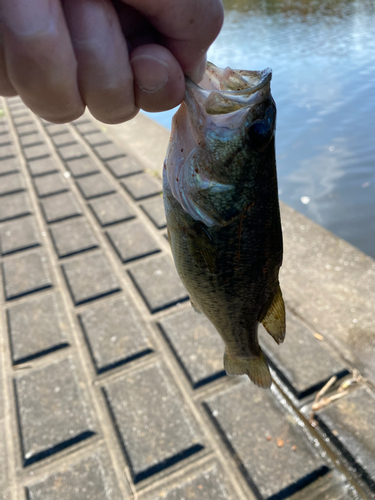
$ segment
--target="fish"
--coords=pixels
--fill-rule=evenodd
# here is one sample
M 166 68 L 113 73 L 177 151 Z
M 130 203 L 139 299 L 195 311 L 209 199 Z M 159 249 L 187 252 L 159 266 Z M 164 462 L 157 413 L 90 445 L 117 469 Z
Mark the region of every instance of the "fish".
M 259 387 L 270 388 L 272 380 L 267 361 L 258 341 L 258 326 L 260 322 L 279 345 L 285 339 L 285 308 L 279 281 L 279 272 L 283 256 L 283 245 L 279 206 L 275 151 L 276 106 L 270 91 L 271 70 L 253 71 L 220 68 L 208 62 L 205 74 L 199 85 L 186 78 L 186 90 L 184 100 L 172 120 L 171 136 L 163 169 L 163 194 L 168 236 L 177 272 L 189 295 L 193 308 L 207 317 L 217 330 L 225 344 L 224 367 L 227 375 L 246 375 Z

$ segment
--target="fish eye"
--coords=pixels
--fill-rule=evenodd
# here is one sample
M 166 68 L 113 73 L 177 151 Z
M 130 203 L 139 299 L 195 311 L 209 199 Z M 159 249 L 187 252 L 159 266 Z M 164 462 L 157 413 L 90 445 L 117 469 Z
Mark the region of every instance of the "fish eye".
M 269 106 L 266 111 L 264 119 L 259 119 L 255 121 L 248 127 L 247 132 L 247 138 L 250 148 L 258 152 L 262 152 L 266 148 L 274 134 L 275 122 L 275 112 L 273 108 Z

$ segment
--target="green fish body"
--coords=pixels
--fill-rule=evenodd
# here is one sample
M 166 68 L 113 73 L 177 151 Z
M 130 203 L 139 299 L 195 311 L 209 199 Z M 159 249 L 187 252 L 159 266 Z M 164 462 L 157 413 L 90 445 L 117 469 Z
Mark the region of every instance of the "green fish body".
M 171 137 L 163 174 L 164 202 L 170 243 L 177 271 L 190 296 L 193 307 L 207 316 L 221 336 L 225 344 L 224 366 L 228 375 L 247 374 L 259 387 L 270 387 L 271 378 L 267 364 L 258 342 L 258 324 L 262 323 L 278 344 L 285 338 L 285 310 L 278 279 L 279 269 L 282 262 L 282 237 L 278 198 L 274 140 L 276 109 L 270 90 L 271 71 L 256 72 L 220 69 L 209 63 L 201 87 L 188 80 L 184 101 L 173 119 Z

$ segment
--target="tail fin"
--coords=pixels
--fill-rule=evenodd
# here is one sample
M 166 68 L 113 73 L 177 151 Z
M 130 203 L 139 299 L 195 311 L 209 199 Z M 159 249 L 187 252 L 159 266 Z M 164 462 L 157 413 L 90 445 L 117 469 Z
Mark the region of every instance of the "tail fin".
M 269 307 L 261 321 L 264 327 L 267 331 L 274 339 L 278 344 L 283 343 L 285 336 L 285 307 L 280 286 L 278 285 L 277 291 Z
M 261 352 L 260 356 L 252 359 L 244 359 L 228 355 L 226 352 L 224 355 L 224 368 L 227 374 L 231 376 L 247 374 L 252 382 L 262 388 L 269 388 L 273 382 L 269 370 L 268 365 L 263 353 Z

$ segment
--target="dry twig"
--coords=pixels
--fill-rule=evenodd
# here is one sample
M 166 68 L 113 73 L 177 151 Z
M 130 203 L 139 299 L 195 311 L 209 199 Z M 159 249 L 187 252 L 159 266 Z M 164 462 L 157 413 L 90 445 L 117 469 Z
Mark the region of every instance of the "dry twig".
M 323 387 L 317 394 L 313 403 L 311 409 L 309 420 L 310 424 L 316 424 L 316 421 L 314 419 L 315 412 L 323 408 L 332 402 L 345 396 L 350 392 L 350 388 L 354 385 L 362 383 L 364 379 L 361 375 L 358 370 L 354 369 L 352 373 L 352 377 L 343 381 L 338 388 L 336 392 L 329 396 L 324 398 L 324 396 L 335 383 L 337 381 L 337 377 L 333 376 Z

